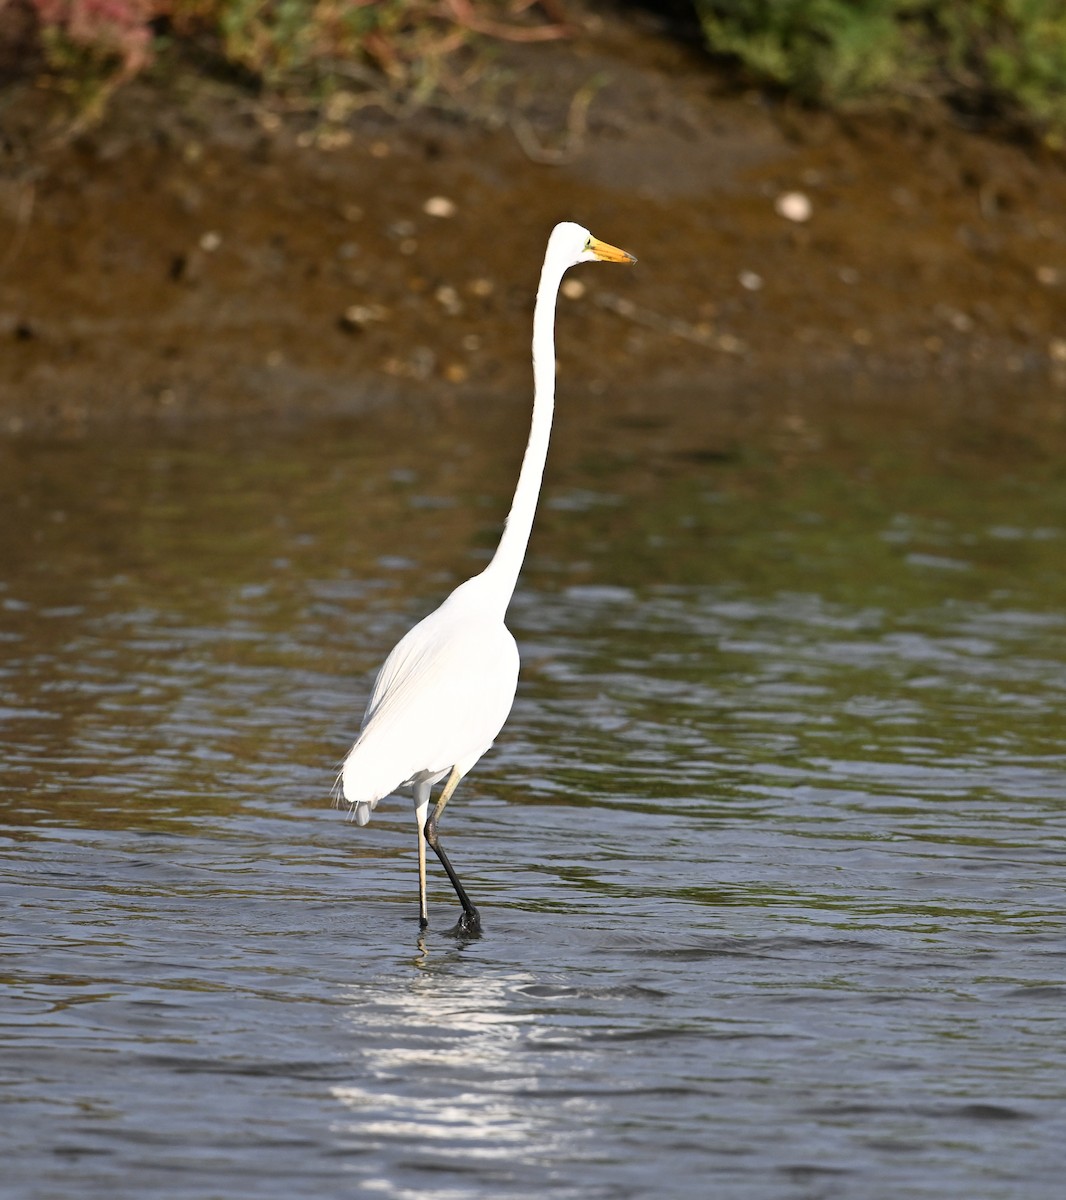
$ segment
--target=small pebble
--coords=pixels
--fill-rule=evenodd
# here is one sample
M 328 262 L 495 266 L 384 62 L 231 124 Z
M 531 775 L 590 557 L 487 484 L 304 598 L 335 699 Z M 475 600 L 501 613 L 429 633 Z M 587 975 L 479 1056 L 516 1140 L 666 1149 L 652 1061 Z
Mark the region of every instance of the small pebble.
M 742 287 L 750 291 L 759 291 L 763 286 L 763 280 L 761 276 L 754 271 L 744 270 L 739 273 L 738 279 Z
M 586 286 L 581 280 L 575 279 L 567 279 L 562 285 L 561 290 L 563 295 L 568 299 L 575 300 L 582 298 L 586 293 Z
M 383 321 L 387 314 L 381 306 L 373 305 L 352 304 L 344 312 L 340 320 L 341 327 L 350 332 L 358 332 L 363 330 L 372 323 Z
M 473 295 L 482 298 L 490 296 L 495 291 L 495 284 L 489 279 L 481 277 L 470 281 L 467 285 L 467 290 Z
M 448 315 L 459 315 L 463 309 L 463 305 L 458 293 L 455 288 L 449 285 L 441 285 L 435 291 L 434 296 L 436 300 Z
M 798 223 L 806 222 L 812 216 L 812 203 L 806 194 L 798 191 L 784 192 L 776 198 L 774 207 L 778 214 L 788 220 Z
M 219 249 L 222 243 L 222 237 L 217 231 L 208 231 L 203 234 L 199 241 L 199 245 L 202 250 L 207 253 L 212 253 Z
M 426 200 L 423 206 L 423 210 L 427 215 L 444 219 L 453 217 L 457 210 L 456 204 L 448 198 L 443 196 L 435 196 Z

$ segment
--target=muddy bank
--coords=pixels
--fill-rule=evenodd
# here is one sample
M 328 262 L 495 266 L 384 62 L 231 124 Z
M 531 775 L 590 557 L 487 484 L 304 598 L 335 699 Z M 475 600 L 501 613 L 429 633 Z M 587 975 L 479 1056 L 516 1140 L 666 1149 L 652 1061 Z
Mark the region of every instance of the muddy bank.
M 119 419 L 192 418 L 209 414 L 348 410 L 398 396 L 525 395 L 532 292 L 547 230 L 558 219 L 576 219 L 640 257 L 632 271 L 591 267 L 575 275 L 563 305 L 558 344 L 571 388 L 645 394 L 654 388 L 797 390 L 816 385 L 856 387 L 1026 377 L 1066 399 L 1066 169 L 1050 156 L 970 132 L 938 114 L 839 119 L 788 109 L 723 88 L 696 50 L 652 23 L 589 9 L 590 34 L 578 41 L 501 49 L 498 65 L 509 82 L 505 100 L 478 99 L 466 116 L 425 109 L 401 116 L 372 106 L 315 119 L 268 110 L 240 92 L 202 83 L 130 86 L 115 98 L 103 122 L 73 138 L 45 138 L 35 127 L 32 93 L 5 109 L 5 174 L 0 189 L 0 428 L 10 431 Z

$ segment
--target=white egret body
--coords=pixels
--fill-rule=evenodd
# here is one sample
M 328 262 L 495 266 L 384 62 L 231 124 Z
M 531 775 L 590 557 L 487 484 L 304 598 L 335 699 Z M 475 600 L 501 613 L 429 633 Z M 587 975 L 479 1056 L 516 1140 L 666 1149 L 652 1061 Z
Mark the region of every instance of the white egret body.
M 633 262 L 632 256 L 593 237 L 586 229 L 568 222 L 557 225 L 549 238 L 536 299 L 533 323 L 534 402 L 530 434 L 511 508 L 496 554 L 481 573 L 457 587 L 438 608 L 412 628 L 392 650 L 376 678 L 358 736 L 344 761 L 339 778 L 340 790 L 359 824 L 365 824 L 380 799 L 406 786 L 413 791 L 417 823 L 421 926 L 428 925 L 425 848 L 428 841 L 444 866 L 464 910 L 458 929 L 475 934 L 481 921 L 436 835 L 439 818 L 458 783 L 492 745 L 510 713 L 517 686 L 519 657 L 516 641 L 503 623 L 526 552 L 542 481 L 554 408 L 555 374 L 554 320 L 557 297 L 564 272 L 571 266 L 588 261 Z M 448 777 L 432 815 L 428 815 L 432 787 Z

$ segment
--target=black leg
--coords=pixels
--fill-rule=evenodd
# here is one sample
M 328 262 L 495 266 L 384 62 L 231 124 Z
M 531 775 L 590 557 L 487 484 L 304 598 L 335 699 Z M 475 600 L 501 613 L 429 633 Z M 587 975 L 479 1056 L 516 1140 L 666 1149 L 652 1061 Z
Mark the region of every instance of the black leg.
M 481 924 L 479 912 L 470 899 L 439 840 L 437 829 L 438 808 L 426 822 L 425 833 L 426 840 L 438 857 L 450 880 L 463 909 L 463 914 L 455 928 L 458 932 L 473 936 L 480 934 Z

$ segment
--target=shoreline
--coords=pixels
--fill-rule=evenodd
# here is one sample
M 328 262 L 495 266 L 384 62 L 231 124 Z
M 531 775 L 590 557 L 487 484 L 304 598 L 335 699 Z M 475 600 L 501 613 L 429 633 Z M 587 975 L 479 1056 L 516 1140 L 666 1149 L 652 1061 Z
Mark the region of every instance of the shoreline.
M 425 398 L 435 403 L 528 390 L 528 321 L 544 241 L 555 220 L 576 219 L 641 260 L 624 278 L 583 268 L 562 301 L 558 351 L 571 378 L 610 391 L 756 388 L 950 386 L 1017 380 L 1066 398 L 1066 167 L 1050 154 L 964 130 L 944 114 L 837 117 L 775 106 L 756 95 L 723 94 L 710 68 L 682 44 L 632 18 L 611 16 L 582 41 L 506 49 L 525 96 L 505 125 L 425 109 L 401 120 L 368 108 L 332 122 L 277 115 L 240 92 L 193 80 L 176 87 L 136 82 L 116 94 L 101 123 L 51 150 L 7 164 L 0 203 L 0 433 L 241 415 L 354 412 L 364 403 Z M 595 81 L 578 138 L 570 114 Z

